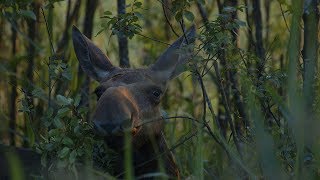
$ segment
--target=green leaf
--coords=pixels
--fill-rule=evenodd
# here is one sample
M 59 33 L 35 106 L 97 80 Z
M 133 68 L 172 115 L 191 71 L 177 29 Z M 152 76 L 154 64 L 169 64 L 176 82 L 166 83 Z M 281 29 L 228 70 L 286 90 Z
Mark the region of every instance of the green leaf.
M 182 20 L 182 12 L 180 11 L 176 13 L 178 14 L 175 15 L 175 18 L 178 22 Z
M 73 105 L 76 107 L 80 104 L 81 99 L 81 95 L 79 94 L 75 97 Z
M 73 146 L 74 144 L 73 140 L 71 138 L 67 137 L 65 137 L 64 139 L 63 137 L 62 143 L 65 145 L 69 146 Z
M 236 11 L 237 9 L 233 7 L 229 6 L 227 6 L 223 8 L 223 11 L 226 12 L 231 13 Z
M 57 95 L 56 98 L 59 105 L 70 105 L 72 101 L 72 99 L 70 98 L 66 98 L 66 97 L 61 95 Z
M 194 19 L 194 16 L 192 12 L 188 11 L 185 11 L 184 14 L 184 15 L 191 23 Z
M 69 163 L 73 164 L 75 162 L 77 155 L 77 154 L 76 150 L 73 150 L 70 154 L 69 159 Z
M 64 126 L 60 119 L 58 118 L 54 118 L 54 120 L 53 121 L 56 128 L 62 128 Z
M 18 110 L 19 112 L 30 113 L 32 109 L 30 108 L 28 103 L 26 99 L 22 99 L 21 103 L 22 107 Z
M 48 132 L 49 137 L 52 137 L 57 135 L 60 134 L 60 133 L 59 129 L 53 129 Z
M 49 107 L 47 110 L 46 115 L 47 118 L 51 118 L 53 114 L 53 108 Z
M 19 13 L 20 15 L 25 17 L 28 18 L 35 20 L 36 20 L 36 16 L 33 11 L 27 10 L 20 10 Z
M 235 18 L 235 22 L 240 26 L 246 26 L 246 22 L 236 19 Z
M 198 0 L 198 1 L 201 5 L 205 5 L 205 0 Z
M 77 125 L 73 130 L 74 133 L 78 135 L 79 133 L 80 135 L 81 129 L 80 125 Z
M 41 120 L 44 126 L 47 127 L 51 126 L 52 122 L 52 119 L 47 117 L 42 117 Z
M 83 149 L 77 149 L 77 153 L 80 157 L 81 156 L 85 153 Z
M 98 32 L 95 36 L 95 37 L 102 33 L 106 28 L 102 28 L 102 29 L 98 31 Z
M 64 147 L 58 154 L 59 159 L 60 158 L 64 158 L 69 154 L 70 150 L 68 147 Z
M 72 74 L 70 68 L 68 68 L 64 69 L 64 71 L 62 73 L 62 75 L 65 79 L 70 80 L 72 79 Z
M 70 111 L 71 110 L 67 107 L 65 107 L 63 108 L 58 110 L 57 115 L 57 116 L 62 117 L 66 116 Z
M 136 12 L 134 13 L 138 18 L 142 19 L 143 17 L 143 16 L 140 12 Z
M 53 150 L 54 149 L 54 145 L 51 143 L 45 145 L 45 150 L 49 152 Z
M 139 8 L 143 5 L 142 4 L 141 2 L 134 2 L 136 3 L 132 4 L 138 8 Z
M 103 14 L 107 16 L 112 15 L 112 12 L 110 11 L 105 11 Z
M 42 153 L 41 160 L 41 165 L 44 167 L 48 166 L 47 165 L 47 155 L 45 152 L 43 155 Z
M 67 68 L 67 64 L 65 63 L 61 63 L 59 64 L 62 69 L 63 69 Z
M 44 90 L 39 87 L 35 87 L 32 91 L 32 95 L 37 98 L 39 98 L 45 100 L 46 99 L 46 95 L 44 91 Z

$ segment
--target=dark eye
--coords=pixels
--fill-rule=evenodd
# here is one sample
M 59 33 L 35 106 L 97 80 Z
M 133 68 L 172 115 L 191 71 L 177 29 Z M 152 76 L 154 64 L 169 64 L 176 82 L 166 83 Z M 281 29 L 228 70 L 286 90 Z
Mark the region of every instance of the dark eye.
M 100 86 L 101 87 L 96 88 L 94 92 L 96 94 L 98 101 L 99 99 L 105 91 L 106 89 L 104 87 Z
M 154 90 L 152 93 L 154 97 L 159 98 L 161 94 L 162 93 L 158 90 Z

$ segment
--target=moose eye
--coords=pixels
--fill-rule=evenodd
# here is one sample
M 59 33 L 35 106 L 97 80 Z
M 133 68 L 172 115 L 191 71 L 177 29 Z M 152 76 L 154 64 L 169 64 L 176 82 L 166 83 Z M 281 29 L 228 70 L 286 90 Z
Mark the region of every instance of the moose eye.
M 96 89 L 94 92 L 96 94 L 98 101 L 99 99 L 106 89 L 103 87 L 101 86 L 97 88 Z
M 154 90 L 152 93 L 154 97 L 159 98 L 161 94 L 162 93 L 158 90 Z

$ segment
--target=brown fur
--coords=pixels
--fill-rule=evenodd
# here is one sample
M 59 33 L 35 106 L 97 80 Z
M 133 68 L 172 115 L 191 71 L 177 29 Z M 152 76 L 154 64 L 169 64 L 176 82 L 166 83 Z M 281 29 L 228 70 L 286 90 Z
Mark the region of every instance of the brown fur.
M 134 172 L 136 177 L 149 173 L 160 172 L 159 164 L 162 163 L 167 175 L 172 178 L 180 178 L 179 171 L 173 156 L 168 147 L 163 132 L 164 122 L 161 116 L 160 103 L 162 97 L 167 87 L 168 81 L 179 75 L 182 71 L 184 65 L 193 52 L 188 51 L 181 56 L 177 51 L 186 44 L 184 37 L 180 38 L 169 47 L 159 58 L 154 64 L 144 69 L 124 69 L 113 66 L 107 56 L 78 30 L 75 26 L 73 29 L 73 41 L 76 54 L 81 66 L 86 73 L 100 83 L 95 92 L 99 98 L 93 118 L 97 134 L 103 136 L 108 146 L 123 154 L 124 145 L 123 141 L 125 131 L 132 132 L 133 158 Z M 116 165 L 116 170 L 115 174 L 122 174 L 124 170 L 122 157 Z M 186 38 L 194 38 L 195 32 L 194 27 L 186 34 Z M 158 157 L 159 153 L 163 155 Z

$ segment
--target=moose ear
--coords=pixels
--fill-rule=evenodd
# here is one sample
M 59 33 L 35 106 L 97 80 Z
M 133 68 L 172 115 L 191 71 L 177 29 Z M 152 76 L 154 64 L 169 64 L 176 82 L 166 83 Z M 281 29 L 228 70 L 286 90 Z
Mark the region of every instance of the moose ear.
M 111 63 L 109 59 L 98 47 L 94 45 L 92 41 L 82 34 L 77 27 L 73 26 L 72 31 L 72 36 L 75 53 L 81 67 L 87 74 L 88 75 L 98 81 L 100 81 L 104 78 L 107 77 L 110 72 L 116 69 Z
M 186 33 L 177 40 L 169 47 L 165 50 L 165 51 L 157 60 L 154 64 L 150 66 L 150 69 L 160 75 L 162 76 L 160 77 L 166 79 L 164 80 L 169 80 L 174 78 L 184 71 L 184 67 L 187 61 L 191 58 L 193 51 L 193 46 L 195 39 L 196 32 L 195 31 L 195 26 L 193 25 Z

